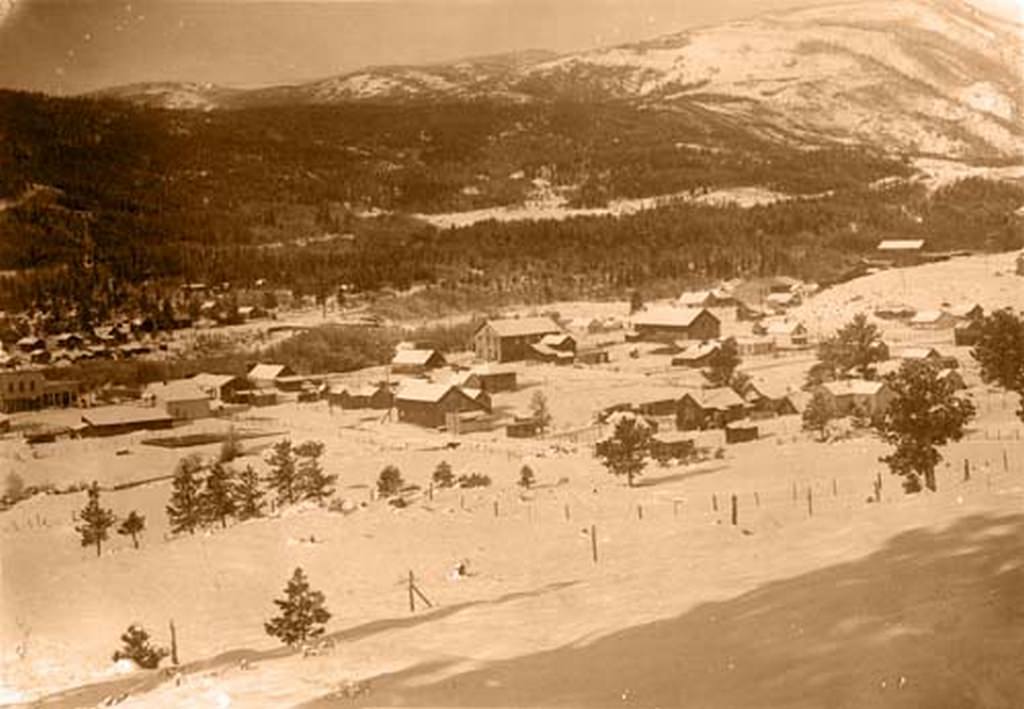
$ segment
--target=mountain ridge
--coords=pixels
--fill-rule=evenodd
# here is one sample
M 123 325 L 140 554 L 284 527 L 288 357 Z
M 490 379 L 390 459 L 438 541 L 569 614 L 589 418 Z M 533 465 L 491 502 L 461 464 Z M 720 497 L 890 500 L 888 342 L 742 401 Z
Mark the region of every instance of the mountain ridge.
M 661 110 L 695 104 L 742 123 L 762 126 L 766 135 L 780 140 L 866 144 L 902 152 L 972 158 L 1024 158 L 1024 27 L 995 17 L 958 0 L 860 0 L 768 13 L 723 24 L 693 28 L 632 43 L 566 54 L 531 51 L 426 65 L 373 67 L 295 85 L 245 90 L 198 84 L 165 83 L 105 90 L 98 94 L 152 107 L 210 110 L 272 105 L 490 100 L 520 102 L 560 100 L 621 101 Z

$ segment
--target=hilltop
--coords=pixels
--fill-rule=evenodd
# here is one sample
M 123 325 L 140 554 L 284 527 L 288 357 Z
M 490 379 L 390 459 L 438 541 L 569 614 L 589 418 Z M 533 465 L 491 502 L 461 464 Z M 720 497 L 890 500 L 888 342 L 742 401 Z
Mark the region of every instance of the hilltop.
M 1021 26 L 986 14 L 960 0 L 865 0 L 757 16 L 752 19 L 657 37 L 643 42 L 555 57 L 540 51 L 433 65 L 374 67 L 295 86 L 239 91 L 185 84 L 119 88 L 103 93 L 146 105 L 207 110 L 272 105 L 427 102 L 480 99 L 520 102 L 564 100 L 612 101 L 650 108 L 693 110 L 700 107 L 773 141 L 814 145 L 823 141 L 880 146 L 890 150 L 964 157 L 1024 157 L 1024 122 L 1021 68 L 1024 64 L 1024 37 Z

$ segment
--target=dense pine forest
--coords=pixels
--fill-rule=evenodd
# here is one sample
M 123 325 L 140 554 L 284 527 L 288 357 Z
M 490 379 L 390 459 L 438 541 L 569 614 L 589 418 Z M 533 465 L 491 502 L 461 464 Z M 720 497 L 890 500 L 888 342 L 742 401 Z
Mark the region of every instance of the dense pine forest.
M 826 145 L 810 151 L 772 143 L 698 108 L 657 111 L 604 103 L 299 106 L 198 112 L 145 109 L 110 101 L 0 92 L 0 271 L 0 309 L 41 308 L 76 312 L 79 320 L 99 319 L 114 311 L 155 307 L 170 288 L 187 279 L 248 285 L 259 279 L 306 294 L 331 294 L 343 283 L 356 290 L 403 289 L 417 282 L 535 301 L 557 296 L 614 294 L 655 281 L 789 273 L 825 282 L 847 276 L 882 237 L 927 237 L 932 250 L 1017 248 L 1024 242 L 1020 222 L 1011 215 L 1024 199 L 1021 187 L 974 179 L 932 193 L 904 180 L 873 186 L 881 178 L 911 176 L 907 161 L 871 151 Z M 588 217 L 557 221 L 484 224 L 440 231 L 407 215 L 520 203 L 536 178 L 565 187 L 576 205 L 598 205 L 612 199 L 755 184 L 808 198 L 751 209 L 676 204 L 624 217 Z

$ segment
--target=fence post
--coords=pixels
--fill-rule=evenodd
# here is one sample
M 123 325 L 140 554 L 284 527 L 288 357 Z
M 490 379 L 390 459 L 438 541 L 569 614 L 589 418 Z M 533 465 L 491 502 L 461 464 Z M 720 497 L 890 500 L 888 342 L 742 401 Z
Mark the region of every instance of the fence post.
M 737 526 L 738 522 L 738 500 L 737 495 L 733 494 L 731 497 L 731 522 L 733 526 Z
M 567 522 L 571 519 L 570 507 L 568 503 L 564 504 L 564 517 Z
M 674 499 L 673 504 L 673 513 L 674 517 L 678 517 L 679 505 L 679 501 Z
M 717 495 L 713 493 L 712 496 L 712 508 L 714 512 L 718 512 L 718 506 Z
M 797 489 L 797 485 L 795 481 L 793 481 L 792 486 L 792 500 L 794 504 L 797 502 L 798 496 Z
M 496 518 L 499 516 L 499 504 L 497 500 L 496 499 L 493 503 L 493 507 L 494 515 Z
M 598 544 L 596 534 L 596 525 L 592 524 L 590 530 L 591 543 L 592 557 L 593 563 L 598 563 Z
M 179 664 L 176 628 L 173 619 L 170 619 L 169 624 L 171 643 L 171 658 L 172 664 L 176 666 Z
M 643 508 L 642 504 L 637 503 L 637 512 L 638 520 L 643 520 Z
M 760 506 L 760 501 L 759 492 L 755 491 L 754 494 L 755 506 L 759 508 Z
M 807 505 L 809 517 L 813 517 L 813 496 L 812 487 L 807 487 Z
M 1003 458 L 1003 460 L 1004 472 L 1008 472 L 1008 457 L 1007 450 L 1004 448 L 1002 452 Z
M 408 596 L 409 606 L 410 612 L 415 612 L 415 597 L 413 587 L 414 589 L 414 579 L 413 572 L 409 569 L 408 576 Z
M 837 480 L 833 477 L 832 484 L 832 489 L 833 497 L 837 497 L 838 495 L 838 491 Z
M 970 481 L 971 476 L 970 465 L 969 459 L 964 458 L 964 481 L 966 482 Z

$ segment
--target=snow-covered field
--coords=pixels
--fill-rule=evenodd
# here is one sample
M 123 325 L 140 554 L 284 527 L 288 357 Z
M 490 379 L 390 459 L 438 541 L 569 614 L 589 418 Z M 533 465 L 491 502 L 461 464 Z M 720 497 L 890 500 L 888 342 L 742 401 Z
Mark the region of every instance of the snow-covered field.
M 629 357 L 626 344 L 612 348 L 612 364 L 594 368 L 524 366 L 518 392 L 495 395 L 498 411 L 522 410 L 537 389 L 547 393 L 558 436 L 549 441 L 511 440 L 500 432 L 465 435 L 455 450 L 444 449 L 449 437 L 364 413 L 331 411 L 325 404 L 286 404 L 247 412 L 235 425 L 287 431 L 295 442 L 315 437 L 326 444 L 325 468 L 339 476 L 337 497 L 354 503 L 349 514 L 304 507 L 186 538 L 166 537 L 167 481 L 104 493 L 103 503 L 122 515 L 135 508 L 148 518 L 140 551 L 118 536 L 100 559 L 78 543 L 71 515 L 84 504 L 84 493 L 38 496 L 0 514 L 2 584 L 0 701 L 47 699 L 45 706 L 94 706 L 104 698 L 129 693 L 123 707 L 290 706 L 322 701 L 350 681 L 371 680 L 371 694 L 357 705 L 482 706 L 938 706 L 950 695 L 964 706 L 1019 706 L 1024 695 L 1016 664 L 1023 628 L 1013 620 L 1012 590 L 1024 588 L 1020 561 L 1024 536 L 1024 446 L 1014 400 L 982 389 L 964 348 L 941 347 L 961 358 L 981 412 L 968 439 L 945 449 L 938 493 L 906 498 L 878 460 L 885 446 L 869 436 L 823 445 L 800 433 L 796 417 L 766 421 L 759 442 L 725 447 L 724 457 L 685 466 L 651 464 L 635 490 L 610 477 L 571 431 L 586 427 L 599 407 L 696 385 L 696 376 L 668 368 L 668 356 Z M 825 292 L 805 303 L 799 315 L 831 329 L 879 299 L 889 302 L 906 279 L 906 301 L 920 307 L 974 299 L 989 308 L 1020 303 L 1024 294 L 1005 254 L 880 273 Z M 16 439 L 0 440 L 1 464 L 31 484 L 96 479 L 105 485 L 166 475 L 185 452 L 141 446 L 137 435 L 98 441 L 64 441 L 31 449 Z M 334 651 L 308 659 L 281 649 L 262 631 L 289 574 L 298 565 L 327 597 Z M 139 621 L 165 644 L 171 619 L 177 627 L 183 671 L 179 681 L 138 670 L 122 676 L 109 659 L 125 626 Z M 460 473 L 483 472 L 495 480 L 489 489 L 442 491 L 400 510 L 370 498 L 369 488 L 384 465 L 397 464 L 407 481 L 425 487 L 441 459 Z M 812 358 L 800 354 L 748 360 L 745 368 L 799 383 Z M 577 318 L 621 315 L 625 304 L 553 304 L 564 315 Z M 435 607 L 410 614 L 404 581 L 411 570 Z M 538 485 L 527 493 L 514 485 L 524 462 L 536 470 Z M 264 468 L 261 448 L 274 439 L 257 439 L 239 464 Z M 867 503 L 877 473 L 885 479 L 882 504 Z M 467 559 L 471 575 L 455 580 L 450 572 Z M 591 559 L 590 525 L 596 529 L 599 563 Z M 962 460 L 972 460 L 973 480 L 962 481 Z M 732 495 L 736 496 L 740 524 L 729 524 Z M 722 445 L 714 432 L 705 443 Z

